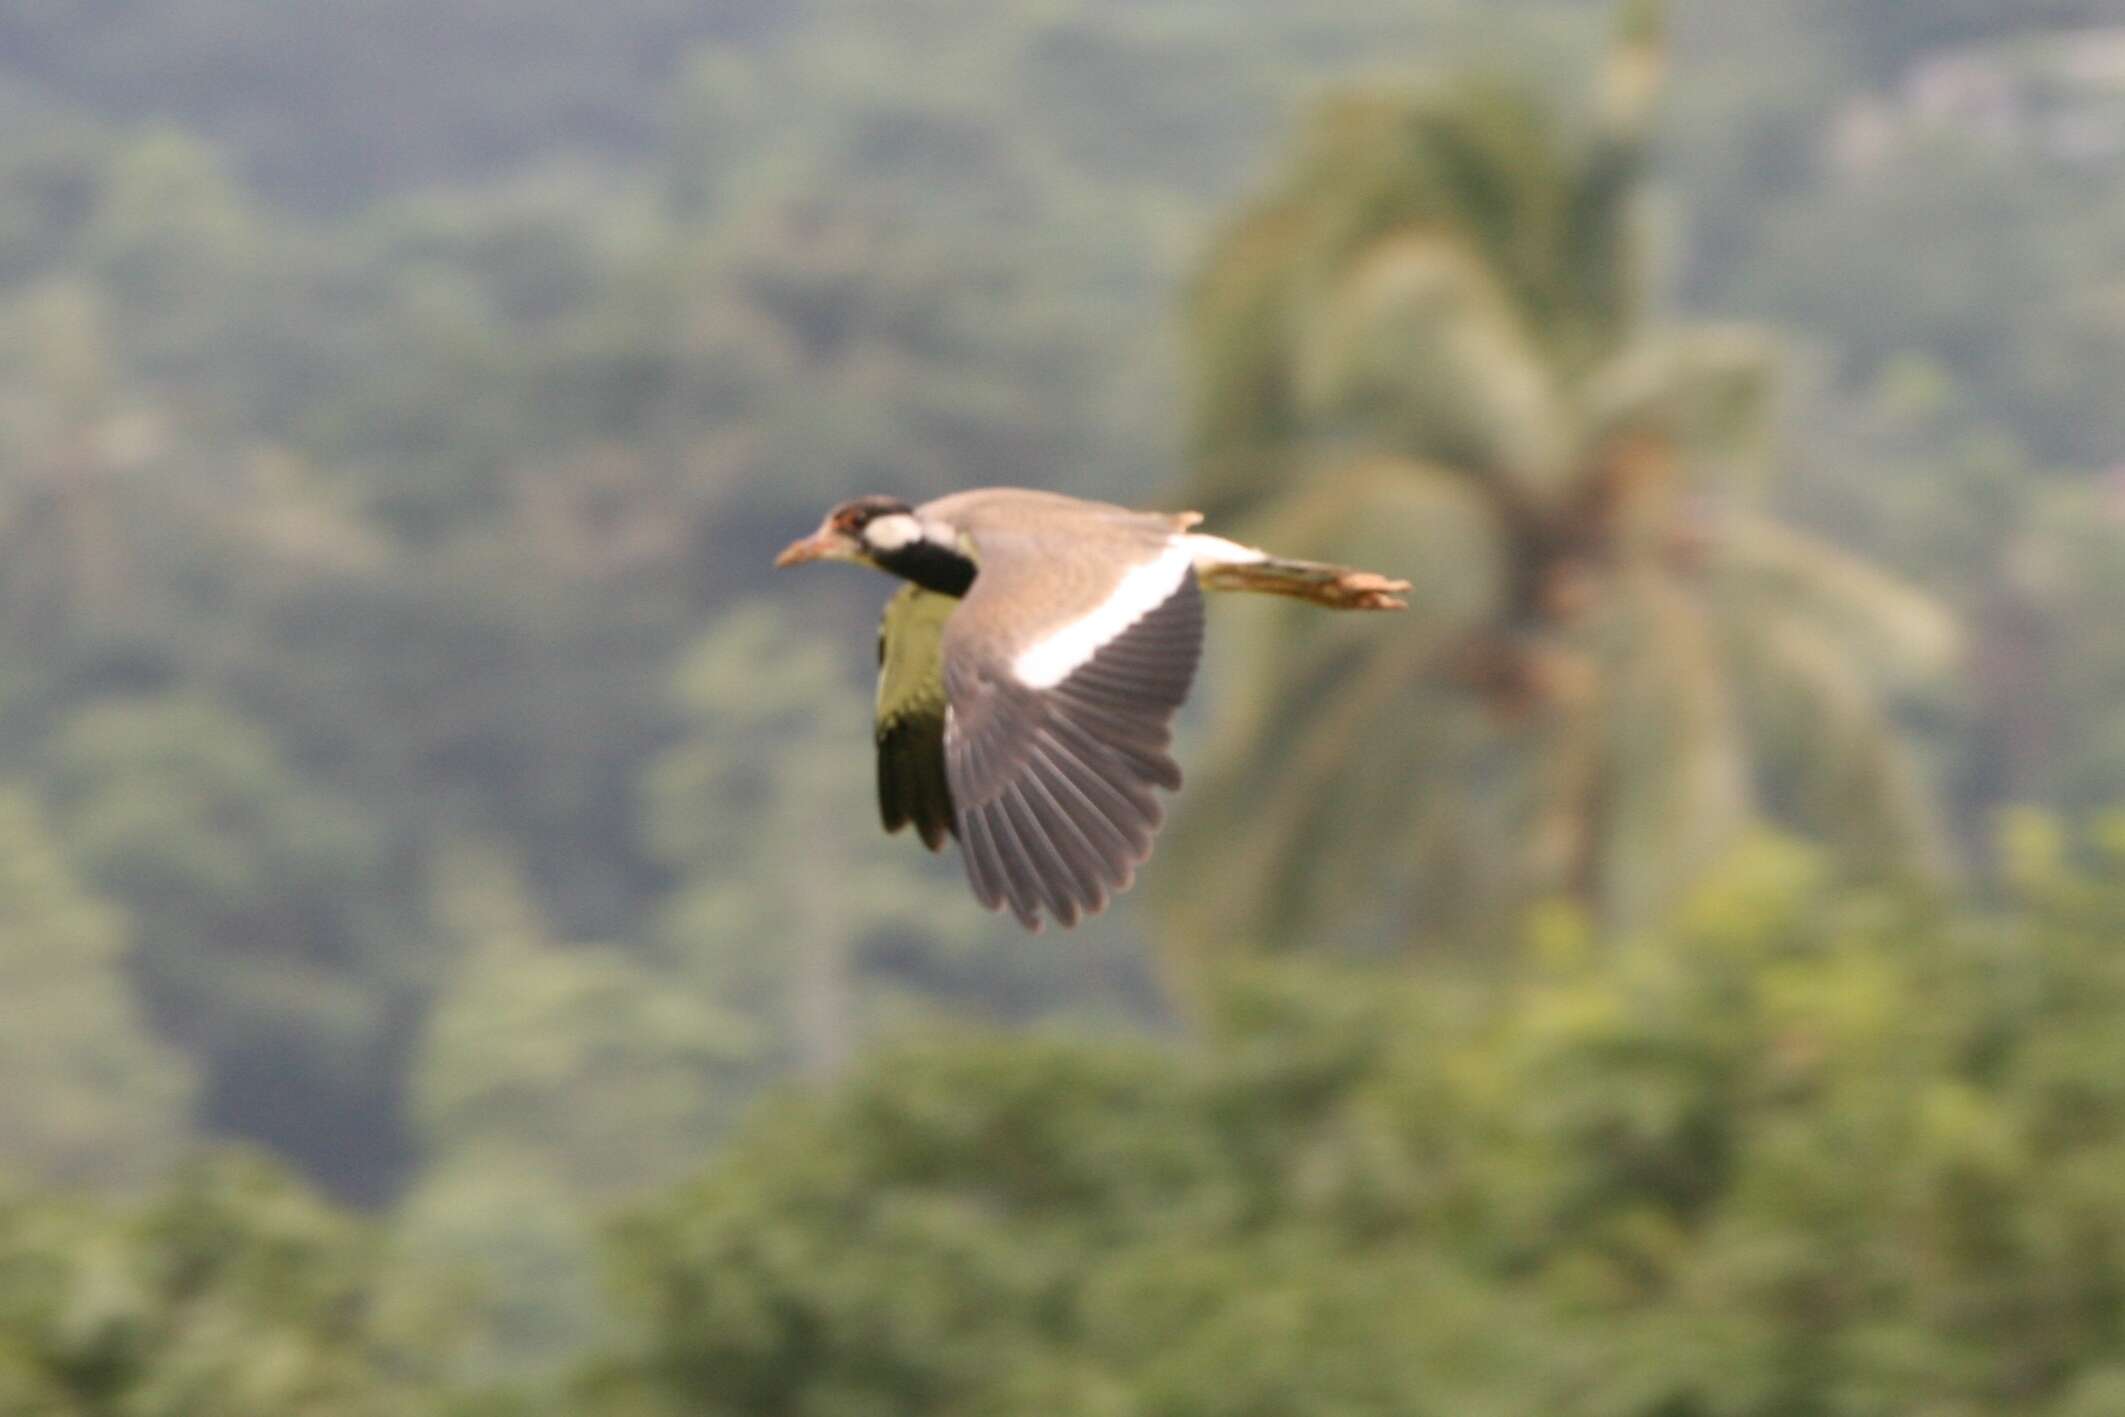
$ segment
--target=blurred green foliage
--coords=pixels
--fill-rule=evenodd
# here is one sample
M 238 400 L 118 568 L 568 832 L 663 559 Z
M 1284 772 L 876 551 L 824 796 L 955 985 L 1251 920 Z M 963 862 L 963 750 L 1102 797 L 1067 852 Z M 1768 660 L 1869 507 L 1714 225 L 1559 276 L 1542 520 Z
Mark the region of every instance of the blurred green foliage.
M 124 915 L 96 898 L 75 878 L 34 803 L 18 791 L 0 794 L 0 1077 L 0 1168 L 13 1178 L 58 1185 L 155 1179 L 167 1170 L 190 1139 L 189 1110 L 196 1083 L 189 1059 L 150 1031 L 126 972 L 129 925 Z
M 181 1411 L 207 1393 L 225 1411 L 910 1412 L 1558 1412 L 1615 1414 L 1948 1411 L 2105 1412 L 2125 1363 L 2114 1311 L 2125 1260 L 2116 1178 L 2125 1172 L 2125 1081 L 2114 1020 L 2125 1005 L 2125 822 L 2074 848 L 2048 818 L 2023 815 L 2001 842 L 2008 906 L 1958 917 L 1901 892 L 1852 892 L 1817 849 L 1754 841 L 1699 886 L 1669 928 L 1606 945 L 1568 907 L 1539 918 L 1501 973 L 1388 982 L 1368 967 L 1287 961 L 1228 974 L 1198 1048 L 945 1031 L 885 1050 L 839 1089 L 762 1108 L 713 1172 L 636 1211 L 612 1234 L 621 1331 L 545 1393 L 484 1391 L 457 1378 L 473 1333 L 449 1252 L 387 1250 L 255 1162 L 224 1160 L 139 1209 L 20 1199 L 0 1210 L 0 1376 L 20 1411 Z
M 124 1208 L 17 1194 L 0 1201 L 0 1408 L 29 1417 L 79 1417 L 120 1412 L 156 1417 L 211 1411 L 235 1417 L 277 1417 L 296 1411 L 334 1417 L 480 1411 L 476 1397 L 446 1396 L 439 1385 L 462 1309 L 447 1282 L 424 1282 L 417 1267 L 387 1267 L 366 1225 L 331 1209 L 263 1161 L 231 1155 L 187 1172 L 151 1201 Z
M 412 5 L 81 2 L 0 6 L 0 1172 L 0 1410 L 31 1412 L 1065 1412 L 2106 1413 L 2121 1409 L 2115 835 L 2018 815 L 1994 869 L 2001 809 L 2040 802 L 2086 820 L 2125 799 L 2125 528 L 2116 458 L 2119 81 L 2108 0 L 1886 5 L 1707 0 L 1674 9 L 1572 0 L 1087 0 Z M 807 581 L 801 617 L 761 583 L 770 552 L 837 496 L 1000 482 L 1159 504 L 1195 495 L 1228 531 L 1410 574 L 1420 608 L 1393 630 L 1221 606 L 1178 833 L 1146 875 L 1169 907 L 1033 945 L 970 907 L 954 867 L 873 829 L 864 684 L 878 582 Z M 1175 1047 L 1157 960 L 1201 1002 L 1197 1045 Z M 1916 857 L 1965 866 L 1961 891 L 1882 879 Z M 304 1179 L 225 1153 L 169 1178 L 184 1151 L 262 1143 Z M 1727 855 L 1763 816 L 1816 838 Z
M 1750 845 L 1697 890 L 1670 928 L 1604 948 L 1570 910 L 1543 919 L 1503 978 L 1387 984 L 1375 972 L 1283 963 L 1231 979 L 1196 1054 L 1059 1041 L 948 1036 L 889 1052 L 835 1094 L 764 1111 L 713 1173 L 638 1214 L 618 1233 L 625 1295 L 644 1336 L 589 1380 L 624 1412 L 886 1412 L 1787 1414 L 1911 1411 L 2089 1414 L 2108 1410 L 2125 1364 L 2115 1302 L 2125 1271 L 2125 1075 L 2116 1021 L 2125 1004 L 2125 859 L 2111 852 L 2084 874 L 2033 821 L 2014 834 L 2018 905 L 1998 918 L 1954 920 L 1910 898 L 1841 889 L 1822 854 L 1775 840 Z
M 470 1370 L 499 1373 L 553 1365 L 598 1332 L 593 1208 L 681 1177 L 716 1143 L 757 1081 L 757 1030 L 735 1001 L 706 993 L 616 947 L 575 945 L 546 938 L 521 881 L 498 852 L 462 842 L 450 848 L 438 871 L 438 915 L 460 949 L 453 976 L 436 1000 L 410 1081 L 411 1105 L 424 1160 L 420 1178 L 400 1200 L 393 1240 L 400 1253 L 455 1267 L 483 1298 L 487 1321 L 468 1343 Z
M 266 1114 L 294 1127 L 320 1124 L 275 1107 L 272 1092 L 331 1096 L 342 1087 L 367 1085 L 388 1042 L 394 995 L 405 992 L 404 963 L 389 952 L 404 941 L 370 918 L 389 909 L 362 886 L 374 878 L 380 851 L 361 819 L 295 777 L 263 733 L 209 704 L 172 697 L 108 702 L 76 714 L 50 746 L 51 793 L 61 838 L 100 890 L 139 920 L 154 922 L 133 952 L 143 1000 L 164 1031 L 200 1057 L 206 1073 L 205 1115 L 212 1118 Z

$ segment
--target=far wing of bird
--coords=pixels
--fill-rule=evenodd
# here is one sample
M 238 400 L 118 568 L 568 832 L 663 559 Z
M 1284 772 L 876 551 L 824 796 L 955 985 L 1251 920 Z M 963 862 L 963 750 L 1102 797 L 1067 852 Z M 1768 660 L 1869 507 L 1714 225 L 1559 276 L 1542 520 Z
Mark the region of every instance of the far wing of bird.
M 947 701 L 943 675 L 941 639 L 945 622 L 960 602 L 909 583 L 889 600 L 880 623 L 876 732 L 878 796 L 883 825 L 890 834 L 911 823 L 926 846 L 937 851 L 955 828 L 951 793 L 946 776 L 944 739 Z
M 1089 561 L 1045 556 L 1041 547 L 992 536 L 981 547 L 981 571 L 960 610 L 945 625 L 941 639 L 949 707 L 944 736 L 945 763 L 961 846 L 974 893 L 991 910 L 1007 905 L 1026 928 L 1038 929 L 1043 908 L 1065 927 L 1102 908 L 1147 857 L 1164 810 L 1153 789 L 1177 789 L 1181 772 L 1168 753 L 1173 715 L 1188 692 L 1200 656 L 1204 611 L 1189 552 L 1178 536 L 1149 539 L 1135 559 Z

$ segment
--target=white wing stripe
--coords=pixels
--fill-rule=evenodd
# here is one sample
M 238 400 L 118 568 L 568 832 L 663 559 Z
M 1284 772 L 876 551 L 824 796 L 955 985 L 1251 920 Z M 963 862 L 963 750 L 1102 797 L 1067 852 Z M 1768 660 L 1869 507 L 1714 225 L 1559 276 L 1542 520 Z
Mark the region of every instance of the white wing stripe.
M 1205 571 L 1224 566 L 1256 564 L 1268 559 L 1266 552 L 1205 533 L 1188 533 L 1183 539 L 1197 568 Z
M 1085 615 L 1071 621 L 1020 653 L 1012 663 L 1012 674 L 1022 683 L 1037 690 L 1055 686 L 1092 658 L 1095 653 L 1172 596 L 1194 563 L 1193 551 L 1177 536 L 1156 559 L 1128 570 L 1105 601 Z

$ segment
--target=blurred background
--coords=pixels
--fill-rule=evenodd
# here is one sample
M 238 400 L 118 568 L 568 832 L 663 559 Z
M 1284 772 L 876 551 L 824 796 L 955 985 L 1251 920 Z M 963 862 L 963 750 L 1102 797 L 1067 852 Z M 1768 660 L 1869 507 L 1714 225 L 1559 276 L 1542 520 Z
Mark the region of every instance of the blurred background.
M 1828 1417 L 2125 1414 L 2125 5 L 2116 0 L 1694 0 L 606 0 L 11 0 L 0 28 L 0 1414 L 367 1414 Z M 956 864 L 875 830 L 868 697 L 879 577 L 766 569 L 834 500 L 1005 483 L 1208 513 L 1223 534 L 1411 577 L 1413 609 L 1394 621 L 1222 602 L 1181 747 L 1191 781 L 1140 887 L 1088 928 L 1031 939 L 971 903 Z

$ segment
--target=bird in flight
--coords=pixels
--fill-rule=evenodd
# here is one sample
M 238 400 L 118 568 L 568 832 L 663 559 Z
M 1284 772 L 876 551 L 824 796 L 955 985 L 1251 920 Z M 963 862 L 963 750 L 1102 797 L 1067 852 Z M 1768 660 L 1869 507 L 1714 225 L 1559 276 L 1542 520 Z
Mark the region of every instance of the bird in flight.
M 932 851 L 956 835 L 974 895 L 990 911 L 1006 906 L 1027 930 L 1040 930 L 1043 911 L 1067 928 L 1129 886 L 1164 815 L 1154 789 L 1177 790 L 1182 774 L 1168 751 L 1172 719 L 1191 686 L 1205 626 L 1201 590 L 1242 590 L 1292 596 L 1337 609 L 1398 610 L 1409 583 L 1339 566 L 1283 558 L 1194 530 L 1199 515 L 1143 512 L 1042 491 L 996 487 L 953 494 L 915 507 L 889 496 L 865 496 L 832 508 L 816 531 L 781 552 L 777 567 L 831 559 L 870 566 L 908 581 L 888 602 L 880 629 L 876 730 L 878 803 L 888 833 L 910 825 Z

